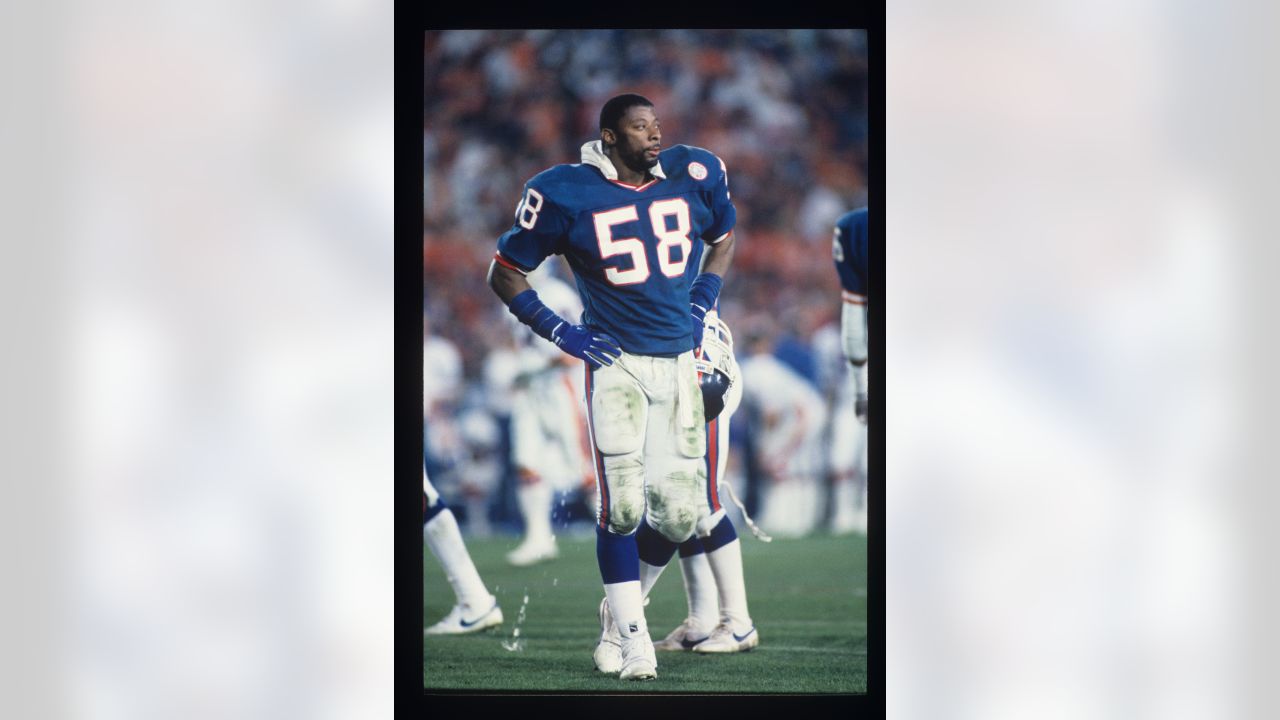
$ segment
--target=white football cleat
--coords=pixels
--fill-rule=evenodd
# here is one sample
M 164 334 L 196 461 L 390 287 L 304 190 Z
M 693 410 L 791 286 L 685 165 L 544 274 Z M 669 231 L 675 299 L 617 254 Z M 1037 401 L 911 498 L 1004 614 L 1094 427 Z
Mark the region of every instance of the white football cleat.
M 666 651 L 689 651 L 709 637 L 710 632 L 702 630 L 691 618 L 687 618 L 661 641 L 654 644 L 655 650 Z
M 602 672 L 612 674 L 620 672 L 623 666 L 622 643 L 622 638 L 614 623 L 612 616 L 605 597 L 599 607 L 599 618 L 601 626 L 601 637 L 593 653 L 593 659 L 596 669 Z
M 527 539 L 505 556 L 507 561 L 514 566 L 521 567 L 529 566 L 545 561 L 555 559 L 559 554 L 555 538 L 553 536 L 547 539 Z
M 623 680 L 643 680 L 656 679 L 656 659 L 653 645 L 648 631 L 634 633 L 630 638 L 622 638 L 622 654 L 623 660 L 619 678 Z
M 733 653 L 747 651 L 759 645 L 759 634 L 753 626 L 743 634 L 735 634 L 730 623 L 722 622 L 711 634 L 707 639 L 699 643 L 693 648 L 693 652 L 704 653 Z
M 440 621 L 424 630 L 424 635 L 451 635 L 472 633 L 503 624 L 503 615 L 495 597 L 491 596 L 492 605 L 488 610 L 477 616 L 470 606 L 455 605 L 447 616 Z M 474 618 L 468 621 L 468 617 Z

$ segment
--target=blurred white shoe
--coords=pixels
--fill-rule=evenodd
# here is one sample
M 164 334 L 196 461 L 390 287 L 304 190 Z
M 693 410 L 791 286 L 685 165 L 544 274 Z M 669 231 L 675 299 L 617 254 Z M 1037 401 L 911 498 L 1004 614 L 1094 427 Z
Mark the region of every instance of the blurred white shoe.
M 555 538 L 551 537 L 542 539 L 527 539 L 505 557 L 510 564 L 519 567 L 525 567 L 556 558 L 559 554 Z
M 705 630 L 691 619 L 687 618 L 661 641 L 654 644 L 655 649 L 661 651 L 685 651 L 693 649 L 696 645 L 709 637 L 711 631 Z
M 622 638 L 615 625 L 607 603 L 607 598 L 601 600 L 599 608 L 599 619 L 601 627 L 601 637 L 593 653 L 593 660 L 597 670 L 611 674 L 620 672 L 623 666 L 622 643 Z
M 455 605 L 448 614 L 440 621 L 424 630 L 424 635 L 442 635 L 474 633 L 503 623 L 503 615 L 495 597 L 490 596 L 491 604 L 488 609 L 478 612 L 469 606 Z
M 831 523 L 831 532 L 837 535 L 855 534 L 867 535 L 867 514 L 865 510 L 860 511 L 850 508 L 841 508 L 836 514 Z
M 699 643 L 693 648 L 693 652 L 704 653 L 733 653 L 747 651 L 759 645 L 759 634 L 753 626 L 742 634 L 735 633 L 729 623 L 723 621 L 711 634 L 707 639 Z

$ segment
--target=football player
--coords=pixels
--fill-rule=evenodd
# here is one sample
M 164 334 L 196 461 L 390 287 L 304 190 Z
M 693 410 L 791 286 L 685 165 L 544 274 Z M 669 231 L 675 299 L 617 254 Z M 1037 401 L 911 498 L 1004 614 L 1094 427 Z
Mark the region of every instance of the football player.
M 844 352 L 854 369 L 856 388 L 856 411 L 859 420 L 865 425 L 867 421 L 867 307 L 869 280 L 868 245 L 868 208 L 861 208 L 845 214 L 837 221 L 832 244 L 833 259 L 842 285 L 842 307 L 841 326 Z
M 558 557 L 558 551 L 551 523 L 553 499 L 555 491 L 568 492 L 578 487 L 592 474 L 584 408 L 582 376 L 569 357 L 546 342 L 527 343 L 528 338 L 537 340 L 512 318 L 513 330 L 519 330 L 519 370 L 512 395 L 512 458 L 519 478 L 516 492 L 519 509 L 525 522 L 525 536 L 521 544 L 507 555 L 507 561 L 516 566 L 526 566 Z M 548 261 L 527 277 L 546 305 L 563 318 L 575 320 L 581 316 L 582 304 L 574 289 L 552 275 Z
M 455 594 L 455 605 L 443 619 L 423 631 L 426 635 L 461 634 L 477 632 L 503 623 L 503 615 L 496 598 L 487 591 L 466 548 L 454 516 L 429 480 L 424 465 L 423 474 L 423 531 L 424 541 L 439 561 Z
M 833 443 L 833 461 L 836 471 L 833 493 L 837 511 L 833 523 L 833 530 L 837 532 L 852 530 L 865 533 L 868 507 L 866 478 L 867 410 L 867 306 L 869 282 L 868 223 L 868 208 L 861 208 L 845 214 L 836 223 L 832 245 L 833 260 L 842 286 L 841 336 L 844 354 L 851 366 L 849 382 L 853 387 L 854 409 L 860 429 L 848 418 L 847 395 L 841 392 L 846 405 L 833 409 L 833 437 L 848 437 L 857 432 L 856 459 L 841 451 L 855 447 L 845 443 Z
M 511 229 L 500 237 L 488 282 L 516 318 L 565 352 L 584 361 L 588 419 L 598 485 L 597 557 L 606 595 L 621 641 L 620 679 L 655 679 L 657 661 L 643 611 L 636 532 L 643 520 L 662 538 L 660 552 L 669 556 L 693 534 L 698 518 L 708 516 L 704 459 L 707 444 L 702 397 L 692 352 L 702 337 L 705 314 L 715 304 L 732 256 L 736 212 L 730 199 L 725 164 L 708 150 L 680 145 L 663 149 L 661 127 L 652 102 L 635 93 L 611 98 L 600 111 L 600 138 L 581 146 L 581 163 L 555 166 L 526 182 Z M 524 276 L 552 254 L 561 254 L 574 272 L 584 308 L 582 324 L 574 325 L 546 307 Z M 708 244 L 701 272 L 690 282 L 688 268 L 695 242 Z

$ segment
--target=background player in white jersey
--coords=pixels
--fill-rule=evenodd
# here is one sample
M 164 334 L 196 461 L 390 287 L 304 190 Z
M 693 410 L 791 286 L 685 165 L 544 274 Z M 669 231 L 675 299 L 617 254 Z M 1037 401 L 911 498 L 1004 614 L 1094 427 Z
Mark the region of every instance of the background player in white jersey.
M 823 512 L 821 501 L 822 488 L 819 478 L 822 468 L 821 441 L 826 411 L 822 398 L 814 386 L 772 354 L 773 342 L 766 333 L 756 331 L 746 340 L 749 354 L 741 363 L 744 382 L 744 402 L 752 404 L 758 412 L 756 454 L 767 478 L 762 488 L 760 507 L 760 525 L 771 534 L 794 537 L 811 533 Z
M 512 228 L 500 238 L 488 282 L 517 318 L 569 354 L 586 361 L 589 420 L 600 499 L 596 554 L 605 590 L 622 642 L 621 679 L 655 679 L 657 662 L 643 612 L 636 530 L 645 516 L 662 537 L 669 555 L 693 534 L 697 519 L 706 515 L 704 454 L 706 441 L 702 400 L 692 351 L 701 338 L 706 311 L 714 306 L 731 260 L 736 212 L 729 197 L 727 171 L 721 160 L 707 150 L 679 145 L 665 150 L 653 102 L 632 93 L 609 99 L 600 112 L 600 139 L 583 145 L 580 164 L 556 166 L 535 176 L 526 185 Z M 585 307 L 581 326 L 568 322 L 543 304 L 524 276 L 552 254 L 563 255 L 573 271 Z M 695 241 L 708 245 L 702 271 L 691 283 L 686 271 Z
M 534 338 L 512 318 L 512 330 L 517 338 L 519 368 L 512 393 L 511 418 L 512 454 L 518 477 L 517 498 L 519 509 L 525 523 L 525 534 L 522 543 L 507 555 L 507 560 L 515 566 L 527 566 L 559 556 L 551 523 L 554 495 L 581 487 L 585 479 L 592 477 L 583 395 L 584 391 L 582 373 L 570 357 L 549 344 Z M 528 275 L 528 280 L 545 304 L 558 315 L 575 322 L 581 317 L 582 304 L 575 290 L 552 274 L 551 263 L 547 262 Z
M 455 595 L 455 605 L 443 619 L 423 631 L 429 635 L 473 633 L 503 623 L 503 615 L 496 598 L 485 587 L 465 546 L 455 518 L 430 481 L 423 467 L 423 531 L 424 541 L 439 561 Z

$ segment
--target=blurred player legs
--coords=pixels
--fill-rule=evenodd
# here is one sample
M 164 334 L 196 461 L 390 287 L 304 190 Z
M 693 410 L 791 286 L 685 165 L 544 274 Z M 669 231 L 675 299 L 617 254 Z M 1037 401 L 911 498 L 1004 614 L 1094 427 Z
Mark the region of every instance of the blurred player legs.
M 517 393 L 513 402 L 512 423 L 513 458 L 519 474 L 517 500 L 525 525 L 524 541 L 506 557 L 512 565 L 525 566 L 557 557 L 558 552 L 551 522 L 555 494 L 570 492 L 581 486 L 590 468 L 584 416 L 582 409 L 583 385 L 579 371 L 571 371 L 558 363 L 529 377 L 528 386 Z
M 426 544 L 441 564 L 455 595 L 455 605 L 443 619 L 424 630 L 425 635 L 474 633 L 501 624 L 504 619 L 496 598 L 487 591 L 467 551 L 454 516 L 430 482 L 424 469 L 423 474 L 424 508 L 423 536 Z
M 836 534 L 866 533 L 868 516 L 866 470 L 867 428 L 857 419 L 854 407 L 856 393 L 852 375 L 855 371 L 843 362 L 849 373 L 841 384 L 832 407 L 832 413 L 829 458 L 832 476 L 832 494 L 833 514 L 831 520 L 831 531 Z
M 826 409 L 822 397 L 811 383 L 773 355 L 773 341 L 767 334 L 752 331 L 745 342 L 751 354 L 741 363 L 744 380 L 744 400 L 756 408 L 759 421 L 755 429 L 756 453 L 764 470 L 765 480 L 761 487 L 760 526 L 771 534 L 788 537 L 798 537 L 812 532 L 826 511 L 822 504 L 825 489 L 819 479 L 822 474 L 822 435 Z

